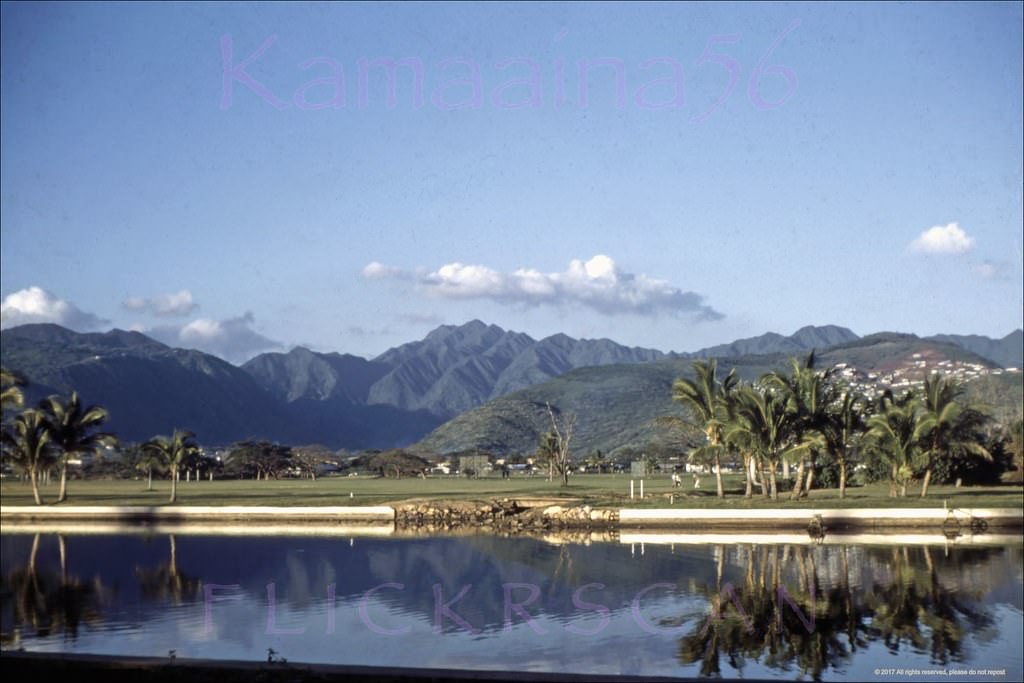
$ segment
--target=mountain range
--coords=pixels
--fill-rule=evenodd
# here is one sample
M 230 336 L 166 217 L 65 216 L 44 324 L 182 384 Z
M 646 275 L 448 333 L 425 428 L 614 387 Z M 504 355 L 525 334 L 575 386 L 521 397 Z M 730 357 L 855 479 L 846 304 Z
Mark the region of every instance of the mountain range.
M 321 353 L 298 347 L 286 353 L 261 354 L 239 367 L 202 352 L 172 348 L 137 332 L 77 333 L 52 324 L 23 325 L 0 332 L 0 356 L 4 365 L 29 379 L 28 400 L 77 389 L 86 402 L 104 405 L 111 413 L 110 428 L 131 442 L 187 426 L 206 444 L 223 444 L 246 438 L 264 438 L 291 443 L 317 443 L 354 449 L 412 444 L 448 421 L 488 410 L 513 424 L 528 419 L 533 425 L 546 400 L 561 405 L 550 387 L 571 388 L 587 398 L 594 410 L 627 402 L 632 406 L 607 423 L 603 431 L 625 428 L 629 413 L 663 407 L 665 385 L 688 369 L 691 358 L 732 358 L 740 366 L 761 370 L 812 348 L 845 348 L 845 358 L 873 348 L 848 329 L 834 326 L 806 327 L 787 337 L 771 333 L 691 353 L 672 353 L 620 345 L 609 340 L 574 339 L 560 333 L 540 340 L 475 320 L 460 326 L 440 326 L 421 340 L 395 347 L 373 359 L 338 353 Z M 965 353 L 989 365 L 1021 365 L 1021 330 L 999 340 L 973 336 L 947 336 L 915 341 Z M 610 443 L 617 440 L 605 434 L 593 443 Z M 493 438 L 502 430 L 484 426 Z M 515 404 L 514 411 L 493 409 Z M 431 434 L 423 444 L 440 441 Z
M 478 450 L 502 455 L 534 452 L 543 434 L 552 429 L 548 406 L 556 413 L 575 415 L 576 429 L 573 441 L 573 452 L 615 454 L 621 450 L 654 453 L 662 449 L 678 452 L 680 446 L 702 435 L 658 420 L 666 416 L 684 417 L 681 407 L 670 399 L 673 380 L 691 373 L 691 358 L 672 357 L 649 363 L 575 369 L 549 381 L 498 398 L 453 418 L 424 438 L 416 447 L 428 452 L 451 453 Z M 994 369 L 996 364 L 956 344 L 897 333 L 879 333 L 817 351 L 818 367 L 829 367 L 843 362 L 864 372 L 887 373 L 901 367 L 912 367 L 924 356 L 934 363 L 946 361 Z M 977 378 L 967 385 L 972 398 L 1020 413 L 1021 373 L 1008 373 Z M 784 366 L 792 351 L 718 357 L 722 375 L 733 368 L 741 379 L 752 381 L 769 371 Z
M 993 339 L 979 335 L 950 335 L 940 334 L 927 338 L 936 341 L 952 343 L 990 360 L 1005 368 L 1013 367 L 1020 368 L 1024 365 L 1024 331 L 1019 329 L 1000 339 Z

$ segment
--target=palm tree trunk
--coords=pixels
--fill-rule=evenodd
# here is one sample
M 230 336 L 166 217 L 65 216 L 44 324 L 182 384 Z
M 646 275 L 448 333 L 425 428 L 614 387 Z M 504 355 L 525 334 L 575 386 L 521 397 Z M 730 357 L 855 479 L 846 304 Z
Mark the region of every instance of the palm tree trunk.
M 39 490 L 38 473 L 35 468 L 31 468 L 29 472 L 29 476 L 32 488 L 33 495 L 36 505 L 43 505 Z
M 176 466 L 172 468 L 171 477 L 171 484 L 170 503 L 175 503 L 176 501 L 177 470 Z
M 790 497 L 791 500 L 795 499 L 799 497 L 802 489 L 804 469 L 805 469 L 806 458 L 802 457 L 797 470 L 796 480 Z
M 810 462 L 808 471 L 807 472 L 806 484 L 804 489 L 802 493 L 802 497 L 808 497 L 809 493 L 812 488 L 815 474 L 815 464 L 813 458 Z
M 890 489 L 890 497 L 896 498 L 897 496 L 898 466 L 894 463 L 892 466 L 891 482 Z
M 745 477 L 746 481 L 745 490 L 745 498 L 751 498 L 753 489 L 754 471 L 753 455 L 749 455 L 744 462 Z
M 845 499 L 846 479 L 846 465 L 845 458 L 839 460 L 840 471 L 839 486 L 839 495 L 840 499 Z
M 927 467 L 924 478 L 922 484 L 921 497 L 923 498 L 927 496 L 929 486 L 932 473 L 932 467 Z
M 147 471 L 148 472 L 147 491 L 152 491 L 152 467 L 149 467 Z
M 776 474 L 774 466 L 770 470 L 770 497 L 772 500 L 776 500 L 778 496 L 777 483 Z
M 67 457 L 66 454 L 62 460 L 61 467 L 60 488 L 57 501 L 58 503 L 66 501 L 67 496 L 66 484 L 67 478 Z
M 724 498 L 724 492 L 721 469 L 720 458 L 717 454 L 714 457 L 714 463 L 716 476 L 717 492 L 717 496 L 720 498 Z
M 790 467 L 788 461 L 784 460 L 782 463 L 782 474 L 783 478 L 788 480 L 790 477 Z

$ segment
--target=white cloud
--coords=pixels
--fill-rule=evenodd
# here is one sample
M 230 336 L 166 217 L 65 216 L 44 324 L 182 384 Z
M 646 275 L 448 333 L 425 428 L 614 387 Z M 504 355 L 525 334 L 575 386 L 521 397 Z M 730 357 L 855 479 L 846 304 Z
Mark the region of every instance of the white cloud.
M 365 266 L 362 271 L 362 276 L 367 279 L 409 279 L 410 275 L 400 268 L 392 266 L 388 266 L 377 261 L 373 261 Z
M 0 305 L 0 327 L 5 328 L 31 323 L 54 323 L 78 331 L 90 331 L 105 326 L 110 322 L 92 314 L 83 311 L 70 302 L 59 297 L 37 286 L 33 286 L 12 293 L 5 297 Z
M 970 237 L 956 222 L 941 226 L 934 226 L 922 232 L 910 245 L 911 250 L 924 253 L 953 254 L 965 253 L 973 249 L 975 242 L 974 238 Z
M 168 317 L 187 316 L 198 308 L 198 304 L 194 301 L 192 293 L 188 290 L 182 290 L 176 293 L 160 295 L 150 299 L 139 297 L 130 297 L 123 302 L 123 308 L 134 311 L 147 311 L 159 317 Z
M 609 256 L 597 255 L 587 261 L 573 260 L 564 272 L 548 273 L 526 268 L 504 273 L 483 265 L 466 265 L 458 262 L 447 264 L 432 272 L 412 272 L 374 262 L 363 269 L 363 276 L 372 279 L 412 279 L 419 289 L 433 296 L 452 299 L 486 299 L 507 304 L 534 305 L 578 305 L 590 308 L 604 314 L 675 315 L 684 314 L 707 320 L 720 319 L 723 315 L 706 304 L 701 295 L 675 287 L 667 281 L 621 271 Z
M 989 280 L 1006 280 L 1010 279 L 1009 273 L 1010 267 L 1009 263 L 1002 261 L 993 261 L 987 259 L 974 266 L 974 271 L 984 279 Z
M 281 349 L 283 345 L 266 337 L 253 329 L 255 319 L 250 311 L 241 316 L 220 320 L 205 318 L 200 318 L 179 326 L 159 326 L 147 332 L 148 335 L 168 345 L 198 350 L 215 355 L 232 362 L 242 362 L 262 352 Z

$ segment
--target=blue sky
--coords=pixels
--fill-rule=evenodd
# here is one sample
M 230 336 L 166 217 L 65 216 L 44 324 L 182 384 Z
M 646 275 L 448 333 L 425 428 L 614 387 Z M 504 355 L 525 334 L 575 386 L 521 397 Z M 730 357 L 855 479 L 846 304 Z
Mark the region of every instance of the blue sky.
M 0 131 L 0 285 L 4 326 L 49 319 L 77 329 L 139 328 L 170 344 L 200 348 L 235 360 L 296 345 L 368 355 L 419 337 L 438 324 L 480 319 L 539 337 L 558 332 L 668 350 L 690 350 L 768 331 L 789 334 L 805 324 L 840 324 L 862 334 L 883 330 L 1001 336 L 1022 325 L 1023 131 L 1022 4 L 397 4 L 2 4 Z M 391 107 L 382 59 L 400 60 Z M 416 64 L 421 66 L 422 101 L 416 102 Z

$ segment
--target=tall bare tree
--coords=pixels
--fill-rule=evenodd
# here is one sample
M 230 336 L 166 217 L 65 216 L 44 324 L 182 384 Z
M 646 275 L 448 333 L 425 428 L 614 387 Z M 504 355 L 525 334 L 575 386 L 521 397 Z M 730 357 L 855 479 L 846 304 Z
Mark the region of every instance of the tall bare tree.
M 575 413 L 564 414 L 560 413 L 556 416 L 555 412 L 551 405 L 547 403 L 547 410 L 550 418 L 552 429 L 551 434 L 554 438 L 550 441 L 553 448 L 552 459 L 555 470 L 561 475 L 561 486 L 568 486 L 568 482 L 571 463 L 570 445 L 575 433 L 577 418 Z

